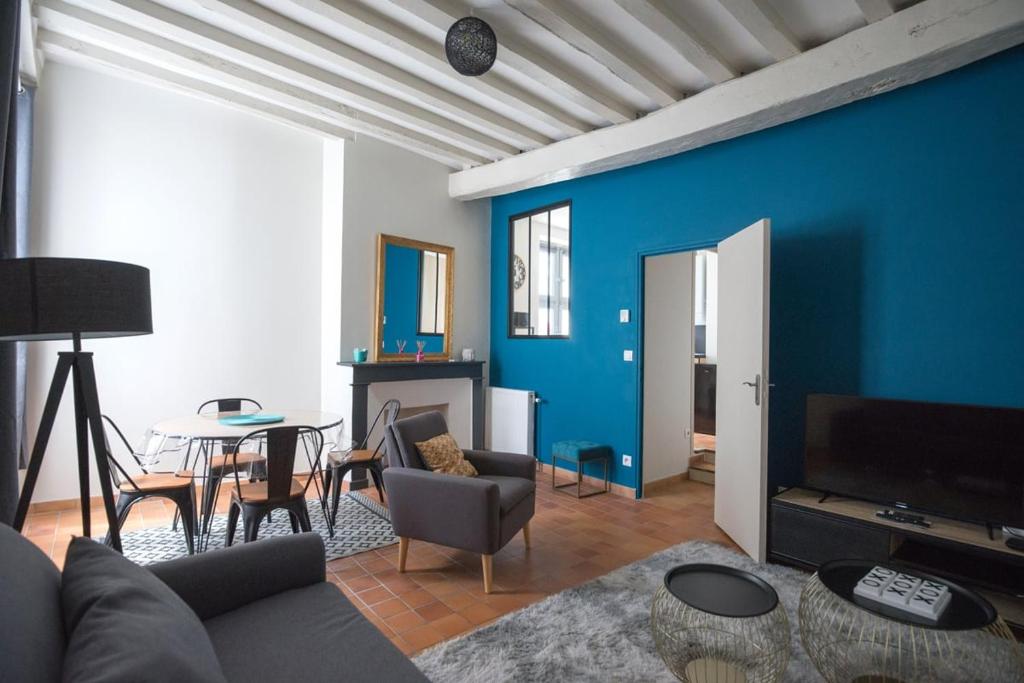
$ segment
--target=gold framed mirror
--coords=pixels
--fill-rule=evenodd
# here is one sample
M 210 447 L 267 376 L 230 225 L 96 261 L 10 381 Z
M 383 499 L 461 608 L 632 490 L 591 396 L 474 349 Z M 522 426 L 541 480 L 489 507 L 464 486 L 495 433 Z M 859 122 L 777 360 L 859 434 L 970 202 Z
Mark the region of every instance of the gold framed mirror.
M 415 360 L 419 343 L 423 345 L 424 360 L 436 361 L 450 359 L 454 290 L 454 248 L 391 235 L 379 234 L 377 242 L 377 269 L 373 349 L 375 360 L 379 362 Z

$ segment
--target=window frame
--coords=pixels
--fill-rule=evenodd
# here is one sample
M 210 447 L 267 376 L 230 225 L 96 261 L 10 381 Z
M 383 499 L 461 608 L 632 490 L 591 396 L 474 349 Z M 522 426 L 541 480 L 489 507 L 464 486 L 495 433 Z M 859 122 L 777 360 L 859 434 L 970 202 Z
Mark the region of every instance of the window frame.
M 510 215 L 507 222 L 508 232 L 508 250 L 506 283 L 507 321 L 507 338 L 516 340 L 531 339 L 570 339 L 573 327 L 572 320 L 573 278 L 574 269 L 572 261 L 573 219 L 573 207 L 571 198 Z M 514 285 L 515 232 L 514 225 L 516 221 L 544 213 L 549 214 L 548 225 L 550 230 L 550 213 L 561 208 L 568 208 L 569 212 L 568 236 L 566 250 L 570 280 L 568 300 L 565 309 L 569 317 L 569 334 L 516 334 L 513 324 L 514 304 Z M 530 260 L 526 263 L 527 271 L 528 300 L 532 298 L 533 275 L 532 250 L 531 246 Z M 527 241 L 532 245 L 533 238 L 531 222 Z M 548 330 L 551 321 L 549 315 Z M 550 231 L 548 242 L 550 244 Z

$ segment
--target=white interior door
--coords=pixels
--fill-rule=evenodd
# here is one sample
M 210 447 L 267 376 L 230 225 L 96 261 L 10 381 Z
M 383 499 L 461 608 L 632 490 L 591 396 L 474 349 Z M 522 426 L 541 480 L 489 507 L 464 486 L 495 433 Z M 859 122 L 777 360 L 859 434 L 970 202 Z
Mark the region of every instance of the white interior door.
M 682 361 L 693 358 L 693 292 L 694 252 L 678 252 L 645 258 L 644 311 L 643 443 L 643 484 L 649 483 L 680 475 L 687 471 L 692 448 L 693 393 L 693 365 Z
M 764 562 L 766 553 L 766 530 L 768 399 L 770 220 L 763 219 L 719 243 L 718 252 L 719 324 L 716 411 L 715 523 L 755 560 Z

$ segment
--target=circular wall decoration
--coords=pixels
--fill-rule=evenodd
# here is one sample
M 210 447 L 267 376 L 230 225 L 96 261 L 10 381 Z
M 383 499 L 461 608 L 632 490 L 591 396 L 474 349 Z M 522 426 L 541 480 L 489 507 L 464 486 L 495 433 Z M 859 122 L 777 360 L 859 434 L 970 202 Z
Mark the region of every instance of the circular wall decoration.
M 526 267 L 524 262 L 520 256 L 515 255 L 513 261 L 513 286 L 516 290 L 520 289 L 525 282 L 526 276 Z
M 497 51 L 497 40 L 493 30 L 486 22 L 474 17 L 465 17 L 456 21 L 448 30 L 445 41 L 445 51 L 448 62 L 458 73 L 467 76 L 480 76 L 487 72 L 495 62 Z

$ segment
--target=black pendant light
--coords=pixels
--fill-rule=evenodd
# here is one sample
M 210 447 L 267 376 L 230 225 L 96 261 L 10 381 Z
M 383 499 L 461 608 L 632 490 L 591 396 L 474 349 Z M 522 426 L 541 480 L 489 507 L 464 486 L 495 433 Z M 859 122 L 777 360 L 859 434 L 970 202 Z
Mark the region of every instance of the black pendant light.
M 487 72 L 495 62 L 497 51 L 497 40 L 493 29 L 483 20 L 473 17 L 465 17 L 456 21 L 447 32 L 445 43 L 446 57 L 451 66 L 460 74 L 467 76 L 480 76 Z

